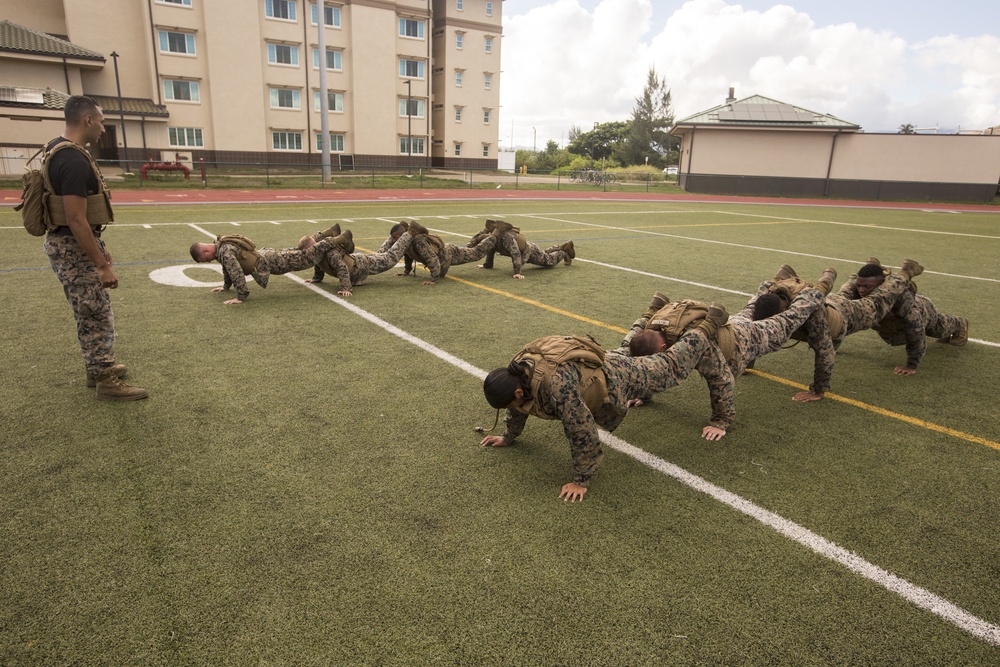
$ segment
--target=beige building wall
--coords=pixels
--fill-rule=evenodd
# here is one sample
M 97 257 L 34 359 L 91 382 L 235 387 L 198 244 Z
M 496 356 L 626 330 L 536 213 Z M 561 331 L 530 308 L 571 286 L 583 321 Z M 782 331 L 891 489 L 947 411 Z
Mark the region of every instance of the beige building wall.
M 499 98 L 502 26 L 500 2 L 488 2 L 484 0 L 462 0 L 460 10 L 458 0 L 434 0 L 434 112 L 435 142 L 433 148 L 434 157 L 443 160 L 498 160 Z M 461 109 L 461 120 L 456 119 L 456 109 Z M 460 146 L 461 155 L 456 155 L 456 143 Z M 460 71 L 461 85 L 456 81 Z M 484 120 L 488 111 L 489 121 Z M 457 43 L 461 34 L 461 46 Z
M 919 182 L 996 184 L 1000 179 L 1000 136 L 982 135 L 912 135 L 890 134 L 855 134 L 842 136 L 838 141 L 831 177 L 838 179 L 881 180 Z
M 117 96 L 112 50 L 117 52 L 122 96 L 166 105 L 170 119 L 128 117 L 125 122 L 130 152 L 144 146 L 169 152 L 198 150 L 243 153 L 273 152 L 272 131 L 302 133 L 302 150 L 281 153 L 315 154 L 321 118 L 313 103 L 320 88 L 319 71 L 312 64 L 312 51 L 318 47 L 318 27 L 311 21 L 311 2 L 297 0 L 295 21 L 265 16 L 265 0 L 191 0 L 191 7 L 160 0 L 5 0 L 4 17 L 36 30 L 67 35 L 72 43 L 106 55 L 104 66 L 72 68 L 68 92 L 60 63 L 37 64 L 18 61 L 16 74 L 5 56 L 0 84 L 51 88 L 73 94 Z M 435 16 L 431 0 L 343 0 L 326 4 L 340 9 L 341 26 L 325 28 L 326 47 L 342 52 L 342 70 L 327 70 L 328 90 L 343 94 L 344 109 L 329 113 L 329 132 L 344 135 L 344 153 L 366 157 L 378 164 L 404 164 L 407 157 L 400 144 L 407 135 L 424 139 L 423 157 L 429 161 L 435 137 L 449 151 L 456 140 L 469 147 L 470 157 L 482 158 L 482 145 L 490 145 L 490 157 L 495 161 L 498 132 L 501 1 L 492 1 L 492 16 L 486 17 L 486 0 L 465 0 L 459 12 L 456 0 L 441 0 L 441 12 L 449 18 L 448 31 L 465 30 L 467 47 L 454 53 L 444 49 L 450 71 L 460 67 L 469 73 L 462 87 L 437 90 L 432 49 Z M 158 34 L 160 30 L 194 35 L 194 55 L 160 52 Z M 442 122 L 439 130 L 432 117 L 435 101 L 448 96 L 450 105 L 464 104 L 469 113 L 461 124 Z M 200 101 L 165 100 L 164 80 L 198 82 Z M 170 147 L 168 128 L 199 128 L 205 145 L 199 147 Z M 268 43 L 297 48 L 298 65 L 269 63 Z M 271 108 L 271 88 L 298 91 L 298 109 Z M 422 21 L 423 37 L 400 36 L 399 18 Z M 400 58 L 424 62 L 423 77 L 400 75 Z M 408 96 L 424 102 L 423 115 L 408 118 L 401 104 Z M 0 145 L 15 138 L 8 119 L 0 119 Z M 491 90 L 483 90 L 483 72 L 492 73 Z M 485 54 L 484 35 L 492 36 L 492 54 Z M 491 109 L 490 123 L 483 123 L 483 109 Z M 109 114 L 108 124 L 117 124 L 116 114 Z
M 807 178 L 826 178 L 830 152 L 834 134 L 817 132 L 720 129 L 699 129 L 685 135 L 682 145 L 681 172 L 738 174 L 749 176 L 785 176 L 794 175 Z

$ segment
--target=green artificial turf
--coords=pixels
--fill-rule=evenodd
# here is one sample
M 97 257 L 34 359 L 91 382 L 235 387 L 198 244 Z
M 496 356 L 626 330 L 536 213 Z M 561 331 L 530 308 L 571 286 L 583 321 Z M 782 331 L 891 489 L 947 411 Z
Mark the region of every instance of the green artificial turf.
M 868 331 L 848 337 L 838 356 L 832 392 L 857 402 L 792 403 L 795 388 L 768 377 L 809 384 L 813 357 L 805 344 L 762 358 L 737 384 L 737 423 L 719 443 L 697 437 L 710 413 L 707 388 L 697 375 L 630 414 L 616 436 L 807 529 L 994 625 L 1000 624 L 1000 422 L 995 405 L 1000 334 L 1000 215 L 814 207 L 626 202 L 484 202 L 121 207 L 106 237 L 121 285 L 113 292 L 119 360 L 130 367 L 129 381 L 150 390 L 150 400 L 120 404 L 95 401 L 84 376 L 70 310 L 42 252 L 9 208 L 0 209 L 4 427 L 0 441 L 0 663 L 14 665 L 984 665 L 996 662 L 998 648 L 659 471 L 611 449 L 582 504 L 563 504 L 556 495 L 571 476 L 568 446 L 558 423 L 530 420 L 516 447 L 482 450 L 474 427 L 494 422 L 477 377 L 340 306 L 332 277 L 315 289 L 280 275 L 237 307 L 209 289 L 221 276 L 204 266 L 185 270 L 201 287 L 170 287 L 149 278 L 153 271 L 191 264 L 187 246 L 217 233 L 245 233 L 262 246 L 282 247 L 335 222 L 352 229 L 358 248 L 377 249 L 393 221 L 410 216 L 460 244 L 492 216 L 507 219 L 543 248 L 573 238 L 578 257 L 571 267 L 525 268 L 526 281 L 513 280 L 507 257 L 491 271 L 457 265 L 437 287 L 385 273 L 356 288 L 348 303 L 484 372 L 506 364 L 523 342 L 554 333 L 590 334 L 612 348 L 655 292 L 723 303 L 732 313 L 784 262 L 809 279 L 833 265 L 841 283 L 872 254 L 893 267 L 912 256 L 928 269 L 916 282 L 942 311 L 970 318 L 972 342 L 961 349 L 932 342 L 916 376 L 893 375 L 906 356 Z

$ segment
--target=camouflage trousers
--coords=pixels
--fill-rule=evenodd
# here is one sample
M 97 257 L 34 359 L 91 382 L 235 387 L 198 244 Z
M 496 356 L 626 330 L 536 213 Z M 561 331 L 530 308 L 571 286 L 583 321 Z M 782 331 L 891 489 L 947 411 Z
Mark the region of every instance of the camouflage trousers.
M 76 323 L 79 344 L 87 371 L 95 373 L 114 364 L 115 360 L 112 349 L 115 338 L 114 318 L 109 293 L 101 284 L 97 269 L 74 237 L 49 235 L 44 242 L 44 248 L 54 272 L 62 284 L 65 295 L 72 309 Z M 101 251 L 105 248 L 103 241 L 96 239 Z
M 350 275 L 352 285 L 363 285 L 369 276 L 379 274 L 389 270 L 399 262 L 412 242 L 412 235 L 408 232 L 404 232 L 396 242 L 385 252 L 371 254 L 355 253 L 351 255 L 354 261 L 354 265 Z
M 918 317 L 924 324 L 925 335 L 932 338 L 948 338 L 960 331 L 962 327 L 962 322 L 961 318 L 940 312 L 929 298 L 918 294 L 913 297 L 914 301 L 913 306 L 918 312 Z M 884 341 L 895 346 L 906 344 L 905 332 L 902 326 L 896 327 L 882 327 L 889 319 L 879 324 L 877 331 Z
M 263 248 L 258 250 L 259 262 L 253 273 L 254 280 L 262 287 L 266 287 L 270 275 L 279 275 L 308 269 L 314 267 L 326 251 L 336 246 L 331 238 L 324 238 L 305 250 L 294 248 Z
M 453 244 L 446 244 L 444 249 L 448 266 L 457 265 L 478 261 L 484 257 L 495 247 L 496 239 L 493 235 L 489 235 L 473 247 L 458 246 Z
M 814 289 L 802 290 L 797 298 L 793 299 L 788 309 L 770 317 L 755 321 L 742 317 L 731 317 L 729 325 L 733 332 L 735 340 L 735 353 L 728 363 L 735 377 L 741 376 L 750 363 L 760 356 L 780 350 L 798 328 L 802 326 L 811 315 L 824 305 L 822 293 Z
M 842 316 L 844 326 L 842 334 L 834 343 L 838 347 L 845 336 L 866 329 L 870 329 L 888 315 L 896 301 L 909 286 L 909 280 L 898 274 L 889 274 L 884 282 L 863 298 L 853 299 L 846 295 L 843 288 L 838 293 L 827 296 L 827 303 L 831 304 Z
M 542 251 L 536 243 L 529 242 L 525 252 L 522 255 L 524 264 L 531 264 L 549 268 L 557 265 L 565 259 L 565 252 L 558 249 L 547 251 Z

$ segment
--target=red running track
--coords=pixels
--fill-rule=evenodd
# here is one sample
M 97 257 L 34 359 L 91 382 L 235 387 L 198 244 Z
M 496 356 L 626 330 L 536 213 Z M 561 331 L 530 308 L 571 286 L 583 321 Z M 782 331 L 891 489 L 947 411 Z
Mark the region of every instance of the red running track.
M 768 197 L 753 197 L 687 194 L 557 191 L 500 189 L 480 190 L 471 189 L 437 190 L 403 189 L 397 190 L 224 190 L 116 190 L 112 189 L 114 205 L 175 204 L 228 204 L 386 202 L 421 202 L 486 200 L 657 201 L 663 202 L 751 204 L 927 210 L 1000 213 L 1000 204 L 964 204 L 913 202 L 889 202 Z M 20 190 L 0 190 L 0 206 L 13 206 L 20 202 Z

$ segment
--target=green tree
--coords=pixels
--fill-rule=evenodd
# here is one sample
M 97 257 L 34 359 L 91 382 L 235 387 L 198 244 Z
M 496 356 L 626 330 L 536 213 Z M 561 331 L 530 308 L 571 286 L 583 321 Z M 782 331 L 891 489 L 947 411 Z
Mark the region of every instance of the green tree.
M 570 142 L 567 149 L 572 154 L 586 156 L 593 160 L 604 160 L 611 158 L 617 147 L 624 141 L 628 131 L 628 123 L 621 121 L 612 121 L 612 122 L 596 124 L 593 130 L 589 132 L 581 132 L 578 126 L 570 129 Z
M 624 165 L 639 165 L 647 163 L 657 167 L 663 166 L 674 142 L 668 131 L 675 121 L 671 105 L 671 93 L 664 78 L 658 77 L 654 66 L 650 67 L 642 96 L 637 98 L 627 136 L 615 153 L 615 157 Z
M 900 134 L 916 134 L 916 130 L 914 125 L 906 123 L 907 124 L 900 124 L 898 132 Z

